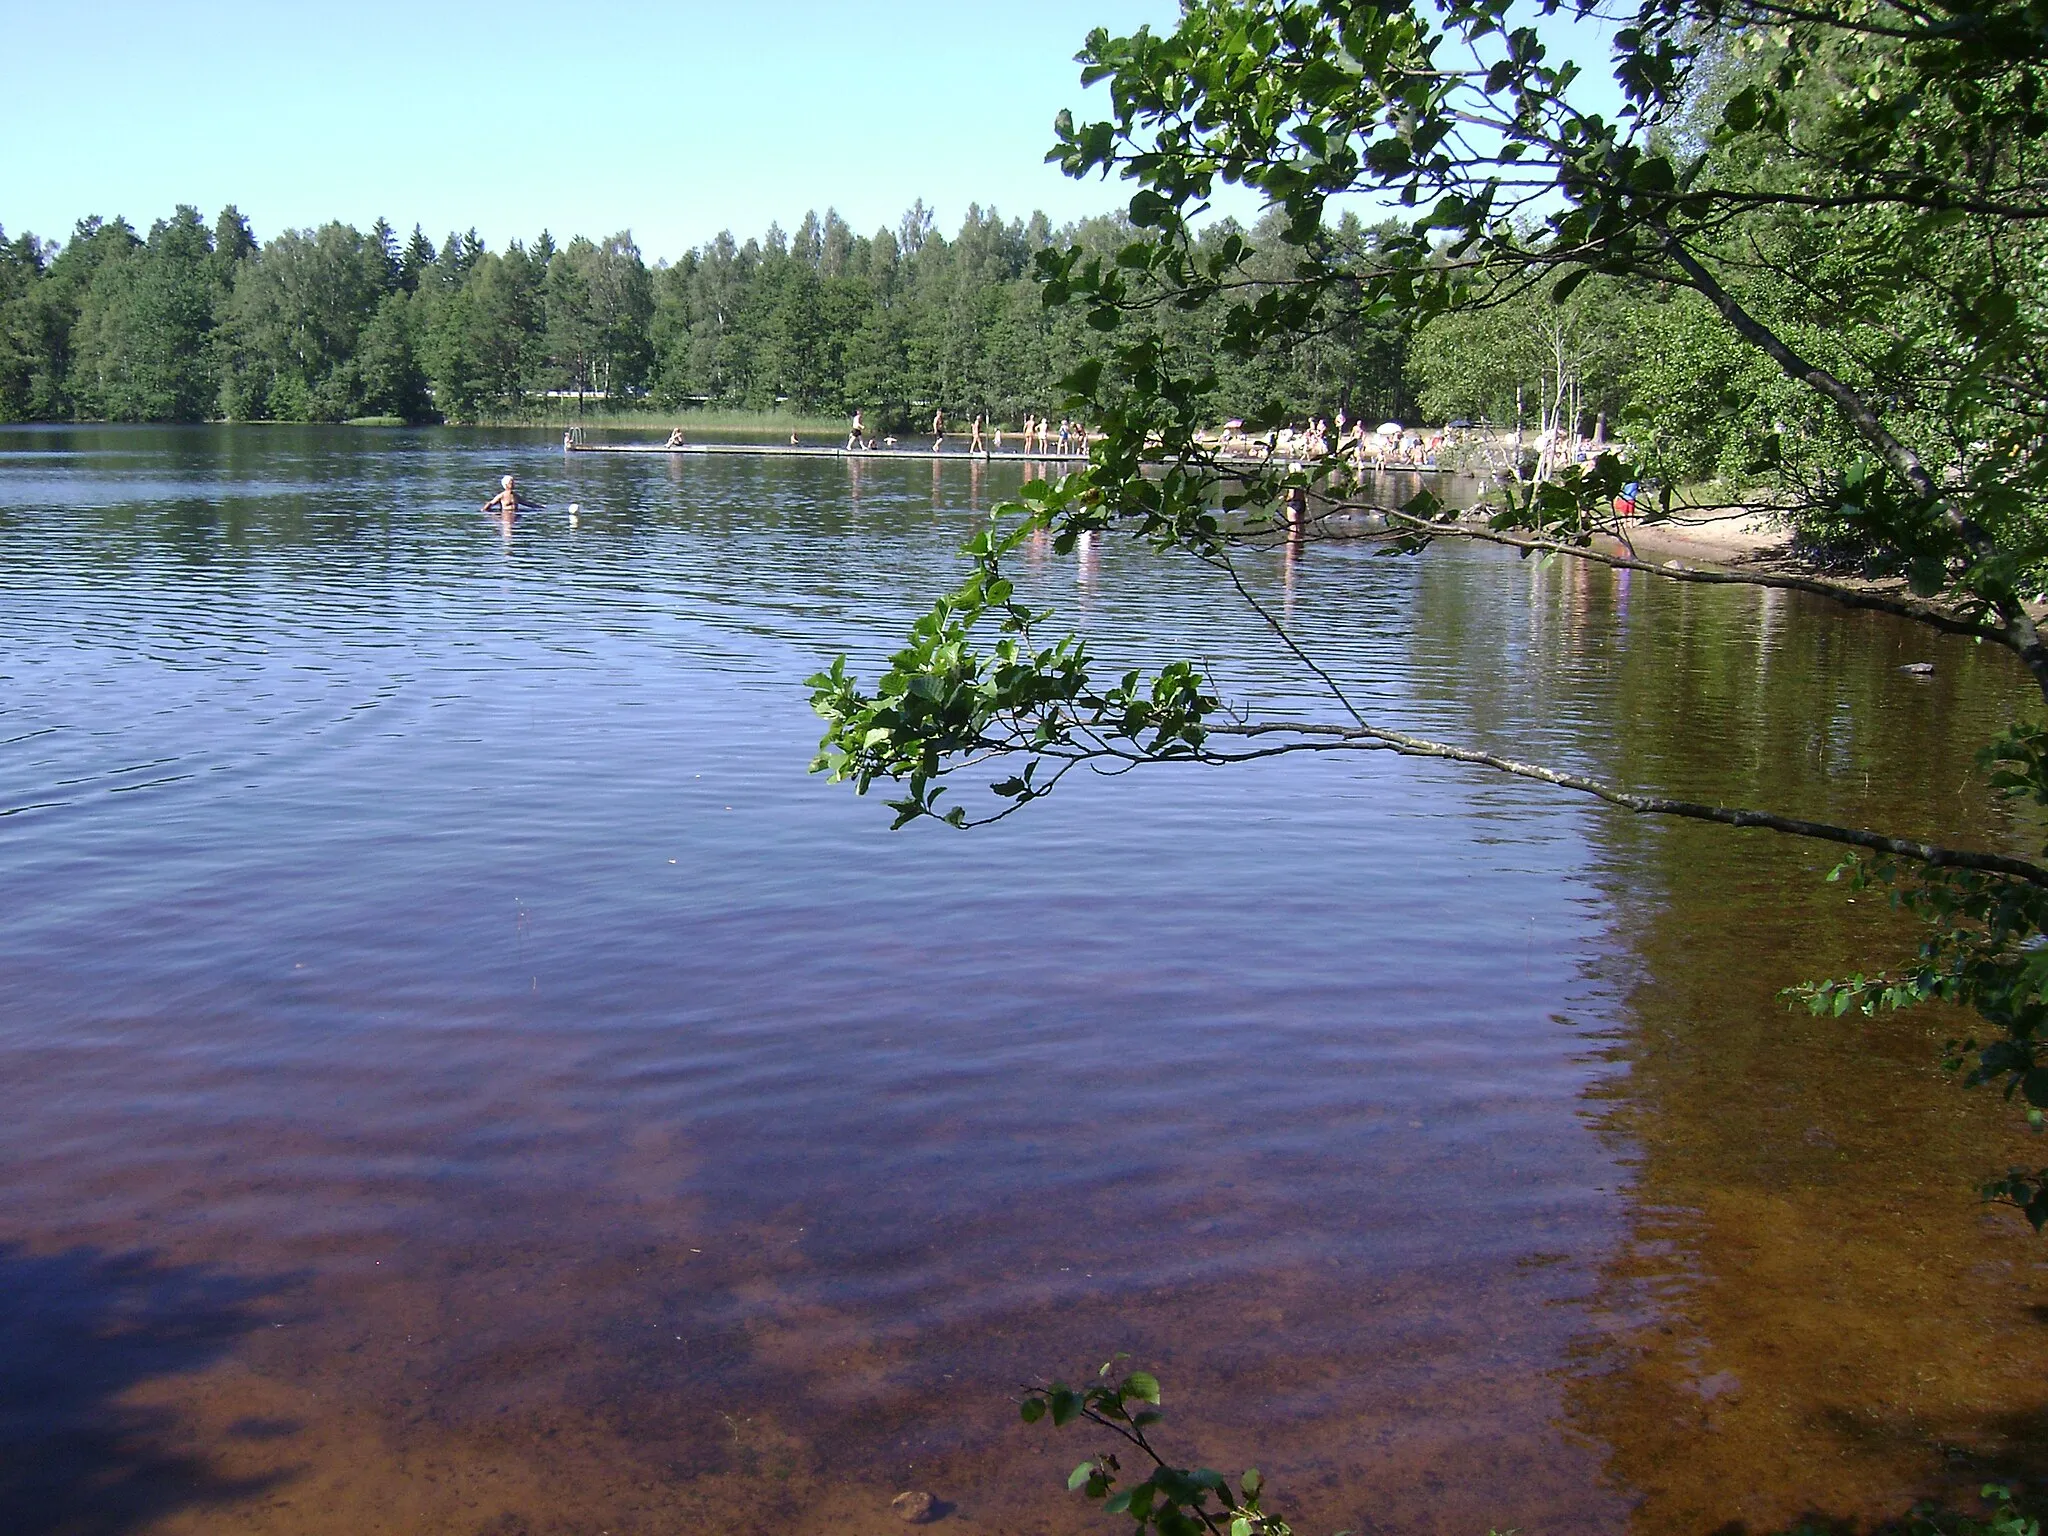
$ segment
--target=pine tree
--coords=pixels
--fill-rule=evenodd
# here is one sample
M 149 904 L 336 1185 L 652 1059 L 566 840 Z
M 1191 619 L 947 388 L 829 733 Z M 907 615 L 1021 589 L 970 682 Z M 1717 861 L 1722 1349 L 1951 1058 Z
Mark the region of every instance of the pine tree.
M 376 257 L 382 267 L 381 286 L 385 293 L 395 292 L 401 285 L 402 263 L 394 229 L 381 215 L 373 225 L 370 237 Z
M 416 293 L 436 262 L 436 252 L 432 243 L 417 222 L 400 260 L 400 286 L 409 294 Z

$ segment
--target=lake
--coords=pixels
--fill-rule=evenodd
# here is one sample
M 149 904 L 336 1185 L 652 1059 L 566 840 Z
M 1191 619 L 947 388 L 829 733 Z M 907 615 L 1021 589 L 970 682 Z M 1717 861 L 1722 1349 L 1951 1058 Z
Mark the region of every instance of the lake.
M 1983 1175 L 2040 1155 L 1992 1095 L 1964 1093 L 1937 1066 L 1953 1017 L 1814 1022 L 1779 990 L 1895 957 L 1912 936 L 1877 898 L 1823 882 L 1834 853 L 1762 834 L 1652 822 L 1526 783 L 1370 753 L 1084 778 L 992 829 L 889 828 L 885 807 L 805 772 L 819 732 L 802 680 L 840 651 L 867 677 L 959 567 L 957 547 L 1022 473 L 1015 465 L 564 457 L 553 433 L 254 428 L 0 431 L 0 1509 L 19 1534 L 888 1532 L 895 1493 L 925 1489 L 959 1533 L 1116 1530 L 1063 1484 L 1100 1438 L 1017 1423 L 1017 1391 L 1125 1353 L 1163 1377 L 1172 1454 L 1267 1476 L 1298 1533 L 1771 1531 L 1805 1512 L 1862 1521 L 2048 1463 L 2041 1242 L 1973 1194 Z M 2012 657 L 1796 595 L 1696 588 L 1455 546 L 1400 560 L 1344 543 L 1251 557 L 1249 584 L 1385 724 L 1598 772 L 1631 785 L 2023 851 L 2039 834 L 1991 802 L 1971 758 L 2028 692 Z M 1075 619 L 1112 664 L 1192 656 L 1262 715 L 1330 716 L 1270 633 L 1182 562 L 1115 541 L 1068 556 L 1027 548 L 1019 583 Z M 507 535 L 475 509 L 508 470 L 547 508 Z

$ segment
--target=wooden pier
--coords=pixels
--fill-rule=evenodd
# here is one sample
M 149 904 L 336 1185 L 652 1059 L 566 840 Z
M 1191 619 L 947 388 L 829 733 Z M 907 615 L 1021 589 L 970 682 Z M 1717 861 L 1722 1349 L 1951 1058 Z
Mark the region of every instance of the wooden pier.
M 896 460 L 922 462 L 943 462 L 1084 465 L 1090 461 L 1087 453 L 1026 451 L 1007 448 L 976 453 L 965 449 L 949 451 L 915 447 L 884 447 L 857 449 L 830 446 L 777 443 L 692 443 L 675 446 L 663 444 L 601 444 L 574 442 L 563 445 L 568 453 L 658 456 L 737 456 L 853 460 Z M 1249 470 L 1276 467 L 1275 461 L 1251 456 L 1218 456 L 1215 468 Z M 1446 474 L 1436 465 L 1368 464 L 1363 468 L 1370 473 Z M 1307 462 L 1283 456 L 1276 464 L 1289 470 L 1309 467 Z
M 1086 452 L 1031 452 L 1009 449 L 974 452 L 964 449 L 950 451 L 911 447 L 884 447 L 857 449 L 817 445 L 698 443 L 670 446 L 663 444 L 597 444 L 575 442 L 564 444 L 567 452 L 641 455 L 738 456 L 862 460 L 880 459 L 982 463 L 999 462 L 1083 464 L 1089 461 Z

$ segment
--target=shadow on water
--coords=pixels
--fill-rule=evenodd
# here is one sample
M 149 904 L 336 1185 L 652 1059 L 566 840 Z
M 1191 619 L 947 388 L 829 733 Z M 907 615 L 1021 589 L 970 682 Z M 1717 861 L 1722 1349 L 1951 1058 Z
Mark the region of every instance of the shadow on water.
M 249 1479 L 221 1476 L 202 1455 L 178 1447 L 175 1412 L 134 1400 L 149 1383 L 201 1369 L 225 1356 L 258 1321 L 253 1308 L 277 1287 L 227 1275 L 206 1266 L 170 1266 L 147 1254 L 110 1254 L 90 1247 L 37 1256 L 12 1245 L 0 1249 L 0 1524 L 14 1536 L 112 1536 L 141 1529 L 171 1514 L 242 1500 L 282 1480 L 279 1474 Z M 292 1427 L 252 1422 L 242 1429 L 255 1439 L 291 1432 Z

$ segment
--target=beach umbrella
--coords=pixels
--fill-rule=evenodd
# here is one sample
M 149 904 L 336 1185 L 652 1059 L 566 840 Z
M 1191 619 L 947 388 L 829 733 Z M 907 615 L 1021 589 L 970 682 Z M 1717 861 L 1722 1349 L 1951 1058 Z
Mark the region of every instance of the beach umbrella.
M 1377 430 L 1379 434 L 1386 435 L 1399 434 L 1403 429 L 1402 424 L 1397 421 L 1389 421 L 1381 424 Z

